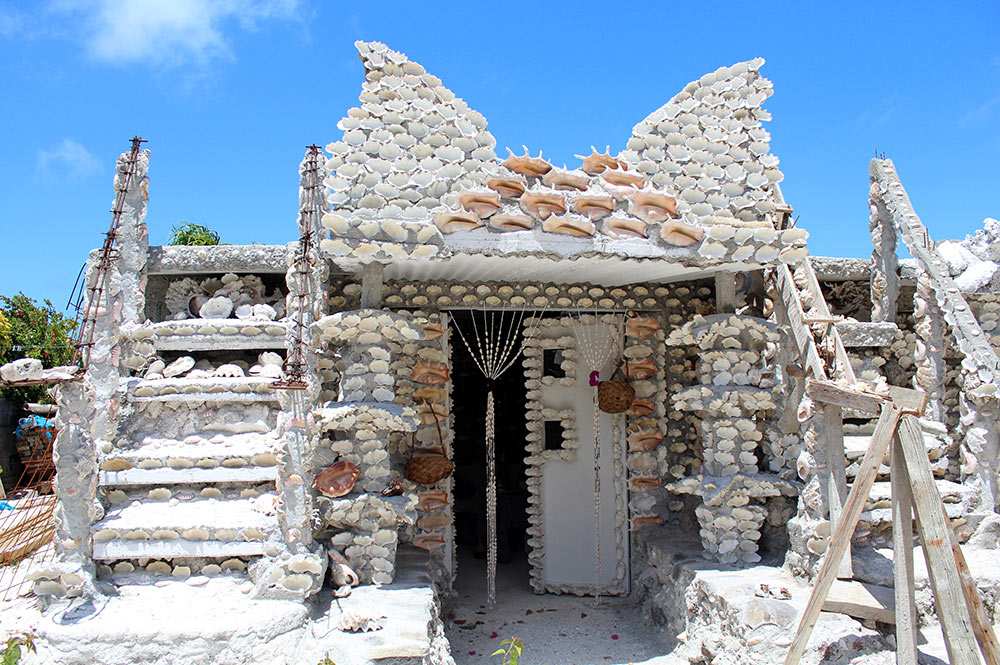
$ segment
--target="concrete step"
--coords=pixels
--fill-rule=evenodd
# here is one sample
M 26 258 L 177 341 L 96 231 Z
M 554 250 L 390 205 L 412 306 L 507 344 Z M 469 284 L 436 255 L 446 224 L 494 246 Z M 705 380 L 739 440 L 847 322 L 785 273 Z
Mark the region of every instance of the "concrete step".
M 186 484 L 205 485 L 223 483 L 251 483 L 276 481 L 278 477 L 278 470 L 276 466 L 264 467 L 251 467 L 229 468 L 220 466 L 215 468 L 159 469 L 132 469 L 114 472 L 100 471 L 99 486 L 106 487 L 146 486 L 162 486 Z
M 162 402 L 199 402 L 212 403 L 235 402 L 241 403 L 264 402 L 277 402 L 278 396 L 272 385 L 274 380 L 269 378 L 245 377 L 214 377 L 210 378 L 190 379 L 186 378 L 140 379 L 130 381 L 127 390 L 127 395 L 130 400 L 137 403 L 157 401 Z
M 277 468 L 276 449 L 278 445 L 272 436 L 250 433 L 226 436 L 218 435 L 211 438 L 193 436 L 180 440 L 147 437 L 136 443 L 129 443 L 103 456 L 101 460 L 101 482 L 106 485 L 123 484 L 149 484 L 146 479 L 157 478 L 156 474 L 134 473 L 140 471 L 184 471 L 191 472 L 214 471 L 220 479 L 213 481 L 188 480 L 185 474 L 172 474 L 182 482 L 237 482 L 221 479 L 227 477 L 225 471 L 240 471 L 252 481 L 260 476 L 272 477 Z M 270 469 L 267 473 L 251 469 Z M 211 474 L 201 474 L 200 478 L 211 477 Z M 166 478 L 170 474 L 161 474 Z
M 155 347 L 159 350 L 177 350 L 191 352 L 204 350 L 227 349 L 284 349 L 287 324 L 283 322 L 271 321 L 254 321 L 234 319 L 190 319 L 178 321 L 166 321 L 147 325 L 146 328 L 156 334 Z
M 271 498 L 266 496 L 253 499 L 209 499 L 197 498 L 186 501 L 159 501 L 136 502 L 111 508 L 104 518 L 92 526 L 94 558 L 101 560 L 154 557 L 163 558 L 204 556 L 213 557 L 258 555 L 264 552 L 264 542 L 278 531 L 278 517 L 265 513 L 273 510 L 273 501 L 261 500 Z

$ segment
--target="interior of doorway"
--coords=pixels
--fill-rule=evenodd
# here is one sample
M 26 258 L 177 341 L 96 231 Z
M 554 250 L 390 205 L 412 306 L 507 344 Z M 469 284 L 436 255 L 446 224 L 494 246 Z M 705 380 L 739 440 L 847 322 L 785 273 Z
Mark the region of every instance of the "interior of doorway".
M 454 420 L 454 501 L 455 539 L 459 559 L 458 574 L 463 579 L 483 567 L 474 565 L 462 566 L 462 560 L 486 559 L 486 468 L 485 415 L 488 384 L 458 335 L 451 335 L 452 412 Z M 498 576 L 510 582 L 512 574 L 518 585 L 528 586 L 527 565 L 527 491 L 525 458 L 526 428 L 526 391 L 524 382 L 523 357 L 519 358 L 493 385 L 495 408 L 495 438 L 497 493 L 497 540 Z M 459 326 L 471 346 L 476 344 L 471 310 L 450 311 L 454 324 Z M 522 330 L 518 329 L 514 349 L 520 348 Z M 475 312 L 476 321 L 481 327 L 483 313 Z M 480 576 L 484 597 L 486 586 L 485 576 Z M 507 311 L 505 321 L 509 321 L 512 313 Z

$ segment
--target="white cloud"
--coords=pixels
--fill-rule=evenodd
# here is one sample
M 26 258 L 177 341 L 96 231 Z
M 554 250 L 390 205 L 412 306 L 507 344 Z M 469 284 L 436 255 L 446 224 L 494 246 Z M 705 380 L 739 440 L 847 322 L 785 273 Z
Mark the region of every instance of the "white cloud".
M 75 140 L 67 138 L 51 148 L 42 148 L 37 151 L 36 162 L 36 174 L 42 178 L 60 178 L 70 181 L 81 181 L 101 171 L 101 161 L 84 146 Z
M 261 22 L 272 19 L 296 18 L 299 0 L 55 0 L 52 8 L 58 13 L 70 14 L 77 18 L 83 31 L 83 40 L 89 54 L 97 60 L 117 64 L 145 63 L 161 67 L 173 67 L 191 63 L 203 65 L 217 58 L 233 59 L 233 55 L 227 33 L 234 27 L 252 32 Z
M 996 97 L 968 111 L 959 121 L 960 126 L 979 125 L 984 125 L 989 123 L 993 114 L 994 110 L 1000 110 L 1000 97 Z

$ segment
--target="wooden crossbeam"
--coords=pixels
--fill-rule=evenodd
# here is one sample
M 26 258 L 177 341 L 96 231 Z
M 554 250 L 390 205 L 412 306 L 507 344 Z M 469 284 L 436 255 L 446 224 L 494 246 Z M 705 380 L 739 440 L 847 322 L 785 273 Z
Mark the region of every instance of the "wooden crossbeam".
M 893 577 L 894 583 L 897 665 L 917 665 L 918 659 L 917 643 L 918 639 L 917 613 L 915 603 L 913 548 L 913 523 L 912 494 L 902 450 L 897 435 L 894 439 L 891 458 L 892 528 L 894 573 Z
M 828 380 L 808 380 L 807 385 L 807 394 L 816 402 L 833 405 L 843 408 L 848 408 L 869 415 L 879 415 L 882 405 L 887 401 L 884 397 L 838 384 Z

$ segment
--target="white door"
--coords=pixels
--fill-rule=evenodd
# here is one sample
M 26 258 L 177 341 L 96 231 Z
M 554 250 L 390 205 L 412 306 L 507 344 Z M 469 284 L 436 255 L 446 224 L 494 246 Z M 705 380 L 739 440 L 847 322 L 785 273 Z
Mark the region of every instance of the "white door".
M 600 529 L 595 518 L 594 389 L 589 382 L 591 370 L 580 351 L 575 327 L 564 318 L 546 320 L 532 346 L 542 346 L 542 363 L 539 389 L 542 418 L 540 455 L 542 462 L 528 472 L 540 476 L 537 493 L 532 499 L 542 512 L 534 520 L 539 527 L 531 541 L 532 583 L 536 591 L 595 595 L 628 594 L 628 525 L 625 462 L 624 416 L 600 413 Z M 553 420 L 554 411 L 574 436 L 558 450 L 559 427 L 543 423 Z M 601 369 L 601 379 L 609 379 L 620 357 L 619 346 Z M 614 334 L 613 327 L 603 323 L 592 323 L 586 337 Z M 567 356 L 576 364 L 562 377 L 552 367 Z M 568 353 L 545 359 L 545 353 L 559 353 L 560 347 L 575 347 Z M 600 558 L 599 573 L 597 567 L 598 533 Z M 571 419 L 568 423 L 560 417 L 571 414 Z

